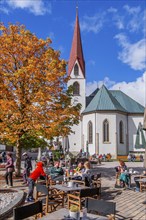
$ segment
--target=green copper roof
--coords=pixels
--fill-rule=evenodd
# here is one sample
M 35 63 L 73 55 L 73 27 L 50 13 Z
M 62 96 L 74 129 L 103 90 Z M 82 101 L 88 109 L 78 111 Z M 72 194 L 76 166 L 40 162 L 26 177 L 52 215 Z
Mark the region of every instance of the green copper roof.
M 86 108 L 83 113 L 84 113 L 101 110 L 107 110 L 112 111 L 110 110 L 118 111 L 127 112 L 120 104 L 112 95 L 107 89 L 104 85 L 100 88 L 100 89 L 96 94 L 92 100 Z
M 128 113 L 144 113 L 144 107 L 140 104 L 122 92 L 123 91 L 118 90 L 111 90 L 110 92 L 114 97 L 122 106 Z
M 98 92 L 97 90 L 93 99 L 92 97 L 92 99 L 86 108 L 83 112 L 83 114 L 85 113 L 97 111 L 104 111 L 102 110 L 109 111 L 120 111 L 126 113 L 144 113 L 144 107 L 125 94 L 119 90 L 118 91 L 114 90 L 109 90 L 103 85 Z M 92 94 L 94 94 L 93 92 Z

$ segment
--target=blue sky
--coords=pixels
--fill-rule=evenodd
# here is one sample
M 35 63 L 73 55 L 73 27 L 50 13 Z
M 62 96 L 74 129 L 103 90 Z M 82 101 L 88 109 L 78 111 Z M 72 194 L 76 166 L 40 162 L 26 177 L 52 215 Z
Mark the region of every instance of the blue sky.
M 52 47 L 61 51 L 61 58 L 68 60 L 70 52 L 73 34 L 74 25 L 76 13 L 76 5 L 78 4 L 79 17 L 81 30 L 82 41 L 85 61 L 86 63 L 87 95 L 99 86 L 100 87 L 104 83 L 109 89 L 120 89 L 124 92 L 144 105 L 146 96 L 145 86 L 146 70 L 145 66 L 146 54 L 146 48 L 145 39 L 146 27 L 143 26 L 146 24 L 146 5 L 144 0 L 116 0 L 112 1 L 112 0 L 73 1 L 69 0 L 63 1 L 56 0 L 52 1 L 46 0 L 1 0 L 0 11 L 1 21 L 5 24 L 18 22 L 25 25 L 31 32 L 36 34 L 40 38 L 50 37 L 52 41 Z

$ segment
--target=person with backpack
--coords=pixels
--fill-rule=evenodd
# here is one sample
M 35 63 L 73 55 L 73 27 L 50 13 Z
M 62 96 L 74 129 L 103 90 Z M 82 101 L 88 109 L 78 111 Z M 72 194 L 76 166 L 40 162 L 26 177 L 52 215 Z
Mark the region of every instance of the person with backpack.
M 28 156 L 27 152 L 25 152 L 21 155 L 24 157 L 24 164 L 23 179 L 23 184 L 27 184 L 27 180 L 30 174 L 31 169 L 32 171 L 32 166 L 31 157 Z

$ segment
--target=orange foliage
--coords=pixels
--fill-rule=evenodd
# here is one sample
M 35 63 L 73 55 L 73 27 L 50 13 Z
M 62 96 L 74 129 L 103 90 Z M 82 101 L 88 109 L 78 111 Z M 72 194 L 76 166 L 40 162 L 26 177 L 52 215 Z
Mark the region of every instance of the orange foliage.
M 20 25 L 14 25 L 10 24 L 7 28 L 2 23 L 0 26 L 1 33 L 0 40 L 0 116 L 0 135 L 1 139 L 7 139 L 14 143 L 16 143 L 20 139 L 22 135 L 26 133 L 43 135 L 48 138 L 57 135 L 66 135 L 71 132 L 71 127 L 73 124 L 77 124 L 79 119 L 80 105 L 74 106 L 71 105 L 71 98 L 70 94 L 66 93 L 66 84 L 68 80 L 66 73 L 66 61 L 60 59 L 60 55 L 59 52 L 50 47 L 51 39 L 42 40 L 44 39 L 39 39 L 33 34 L 26 30 L 24 26 Z

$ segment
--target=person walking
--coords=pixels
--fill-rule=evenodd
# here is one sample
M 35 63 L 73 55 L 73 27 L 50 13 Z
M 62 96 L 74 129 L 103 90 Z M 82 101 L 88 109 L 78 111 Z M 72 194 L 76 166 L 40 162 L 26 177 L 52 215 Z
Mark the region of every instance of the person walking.
M 14 166 L 14 162 L 12 157 L 12 153 L 10 152 L 9 151 L 6 155 L 6 160 L 7 158 L 6 165 L 6 170 L 5 177 L 6 185 L 3 187 L 12 187 L 13 185 L 13 178 Z
M 28 156 L 27 152 L 25 152 L 21 155 L 24 157 L 24 164 L 23 179 L 23 184 L 27 184 L 27 180 L 30 174 L 31 169 L 32 171 L 32 166 L 31 157 Z
M 29 175 L 28 180 L 28 194 L 26 200 L 26 202 L 34 202 L 33 194 L 35 182 L 40 176 L 42 176 L 46 177 L 46 173 L 44 171 L 43 166 L 44 168 L 44 164 L 41 160 L 41 162 L 38 162 L 36 165 L 36 167 L 34 171 Z

